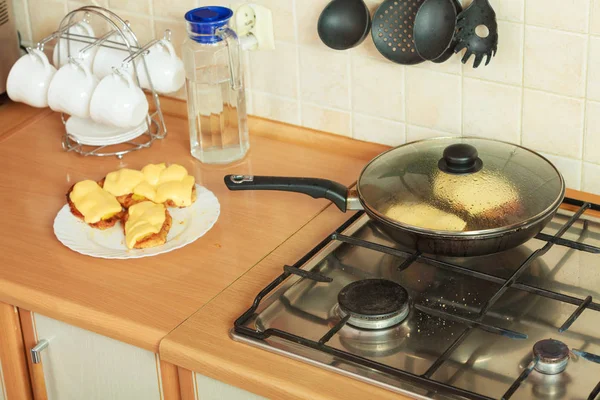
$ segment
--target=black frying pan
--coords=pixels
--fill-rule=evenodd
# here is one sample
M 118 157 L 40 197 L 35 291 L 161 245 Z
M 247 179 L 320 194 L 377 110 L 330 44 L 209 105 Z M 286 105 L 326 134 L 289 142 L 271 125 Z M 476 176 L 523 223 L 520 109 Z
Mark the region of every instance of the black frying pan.
M 470 231 L 436 231 L 408 225 L 388 217 L 379 211 L 377 195 L 377 188 L 361 183 L 365 174 L 372 175 L 375 168 L 380 175 L 382 164 L 379 159 L 400 150 L 403 146 L 385 152 L 367 164 L 361 173 L 356 190 L 350 189 L 339 183 L 324 179 L 263 176 L 227 175 L 224 179 L 226 186 L 231 190 L 271 190 L 293 192 L 306 194 L 314 198 L 324 198 L 333 202 L 341 211 L 364 210 L 377 225 L 399 243 L 424 253 L 457 257 L 464 257 L 491 254 L 516 247 L 530 239 L 540 232 L 552 218 L 562 202 L 565 192 L 564 179 L 551 163 L 535 153 L 515 145 L 511 145 L 527 154 L 525 157 L 535 157 L 547 162 L 549 166 L 545 176 L 552 175 L 555 181 L 550 192 L 549 198 L 542 211 L 527 219 L 496 228 Z M 482 168 L 476 149 L 468 144 L 447 146 L 439 163 L 440 168 L 446 168 L 451 174 L 469 174 Z M 384 179 L 402 173 L 392 164 L 389 173 L 385 172 L 380 176 Z M 495 141 L 476 139 L 493 145 Z M 365 199 L 365 192 L 370 197 L 371 202 Z M 447 151 L 452 148 L 458 151 Z

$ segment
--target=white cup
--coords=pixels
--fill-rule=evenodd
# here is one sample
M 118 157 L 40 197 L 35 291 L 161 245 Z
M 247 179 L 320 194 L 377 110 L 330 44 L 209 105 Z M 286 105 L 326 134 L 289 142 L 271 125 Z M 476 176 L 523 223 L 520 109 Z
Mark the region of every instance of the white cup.
M 93 61 L 93 73 L 100 79 L 110 75 L 113 73 L 113 67 L 117 67 L 121 69 L 121 71 L 132 76 L 133 76 L 133 68 L 129 62 L 126 66 L 122 66 L 122 61 L 130 55 L 130 54 L 125 45 L 121 46 L 105 42 L 104 46 L 109 45 L 116 47 L 122 47 L 123 50 L 119 50 L 102 46 L 99 47 Z M 125 41 L 120 34 L 116 33 L 109 38 L 109 41 L 121 43 L 125 44 Z M 133 45 L 134 41 L 129 39 L 129 43 Z
M 175 92 L 181 88 L 185 81 L 185 75 L 183 62 L 176 54 L 173 46 L 170 41 L 163 39 L 155 45 L 151 47 L 149 53 L 144 56 L 149 73 L 154 89 L 160 93 L 170 93 Z M 141 86 L 147 89 L 151 89 L 145 67 L 142 59 L 140 57 L 140 61 L 136 64 Z
M 42 108 L 48 106 L 48 92 L 51 81 L 56 73 L 56 69 L 50 63 L 43 51 L 36 49 L 28 49 L 28 54 L 24 55 L 18 59 L 11 69 L 8 76 L 6 89 L 9 96 L 14 102 L 22 102 L 31 106 Z
M 148 114 L 149 106 L 146 98 L 141 88 L 136 85 L 130 74 L 117 70 L 113 73 L 103 78 L 95 90 L 90 103 L 90 114 L 92 119 L 97 122 L 124 128 L 135 127 L 139 126 L 144 120 Z
M 89 117 L 90 113 L 90 102 L 93 94 L 98 84 L 98 80 L 92 73 L 89 67 L 76 59 L 71 58 L 70 62 L 59 69 L 52 80 L 50 86 L 48 93 L 48 104 L 52 110 L 83 118 Z
M 69 62 L 69 53 L 71 57 L 78 58 L 84 62 L 91 70 L 95 56 L 98 50 L 97 46 L 92 47 L 84 53 L 80 53 L 80 51 L 90 44 L 74 40 L 68 40 L 65 38 L 61 38 L 56 44 L 53 51 L 53 63 L 58 69 Z M 94 39 L 95 35 L 92 27 L 86 21 L 82 21 L 68 29 L 70 34 L 73 34 L 88 36 Z M 59 63 L 59 54 L 60 56 L 60 66 Z

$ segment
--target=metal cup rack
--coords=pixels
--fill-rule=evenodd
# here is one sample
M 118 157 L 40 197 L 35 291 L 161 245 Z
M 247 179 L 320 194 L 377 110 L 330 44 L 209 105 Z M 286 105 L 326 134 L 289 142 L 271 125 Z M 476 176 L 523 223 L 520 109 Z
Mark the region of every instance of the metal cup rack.
M 162 39 L 155 39 L 141 47 L 128 21 L 124 20 L 114 13 L 104 8 L 95 6 L 85 6 L 70 12 L 62 19 L 58 30 L 49 35 L 37 43 L 37 48 L 43 52 L 45 44 L 57 38 L 58 49 L 57 58 L 57 67 L 61 65 L 60 57 L 61 55 L 60 46 L 66 45 L 69 62 L 78 64 L 77 57 L 71 54 L 71 42 L 88 43 L 85 47 L 79 50 L 79 55 L 83 54 L 96 46 L 104 47 L 128 52 L 128 56 L 124 59 L 119 67 L 112 67 L 116 73 L 120 73 L 120 69 L 132 64 L 134 75 L 134 81 L 141 87 L 138 70 L 139 64 L 144 68 L 148 81 L 154 104 L 154 110 L 149 112 L 146 119 L 148 128 L 146 132 L 137 138 L 126 142 L 110 145 L 92 146 L 79 143 L 76 138 L 65 131 L 62 141 L 63 148 L 67 151 L 72 151 L 85 156 L 115 156 L 120 159 L 127 153 L 149 147 L 157 139 L 163 139 L 167 133 L 158 95 L 153 86 L 145 58 L 153 45 L 162 43 L 161 40 L 170 40 L 171 32 L 167 29 Z M 98 38 L 70 32 L 70 29 L 84 21 L 89 24 L 91 16 L 96 16 L 106 21 L 109 27 L 109 31 Z M 65 125 L 68 119 L 63 112 L 60 117 Z M 114 40 L 116 35 L 120 35 L 121 41 Z M 133 61 L 141 56 L 139 63 Z

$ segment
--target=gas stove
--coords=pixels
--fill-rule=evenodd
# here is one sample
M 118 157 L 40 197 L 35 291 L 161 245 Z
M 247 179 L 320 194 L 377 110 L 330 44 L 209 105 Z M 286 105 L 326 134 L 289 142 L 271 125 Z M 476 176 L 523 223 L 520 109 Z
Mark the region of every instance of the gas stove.
M 284 266 L 281 274 L 258 294 L 251 308 L 236 320 L 231 336 L 236 340 L 293 358 L 416 398 L 429 399 L 600 399 L 600 303 L 593 298 L 600 298 L 600 220 L 583 214 L 589 209 L 600 210 L 600 206 L 565 198 L 565 203 L 578 206 L 577 212 L 560 210 L 544 231 L 522 246 L 502 253 L 472 258 L 449 258 L 422 254 L 400 246 L 375 227 L 364 213 L 356 214 L 295 264 Z

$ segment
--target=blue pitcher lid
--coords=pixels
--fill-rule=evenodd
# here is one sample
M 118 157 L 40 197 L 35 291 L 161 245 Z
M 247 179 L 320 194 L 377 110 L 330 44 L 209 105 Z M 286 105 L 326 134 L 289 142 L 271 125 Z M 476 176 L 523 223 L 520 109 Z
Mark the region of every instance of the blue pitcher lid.
M 218 6 L 207 6 L 190 10 L 185 15 L 185 19 L 188 24 L 188 28 L 191 33 L 207 36 L 192 37 L 195 40 L 201 42 L 211 42 L 220 41 L 221 39 L 214 34 L 216 30 L 228 24 L 229 19 L 233 16 L 233 11 L 229 8 Z

